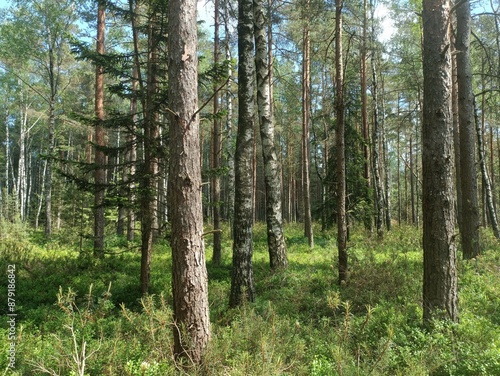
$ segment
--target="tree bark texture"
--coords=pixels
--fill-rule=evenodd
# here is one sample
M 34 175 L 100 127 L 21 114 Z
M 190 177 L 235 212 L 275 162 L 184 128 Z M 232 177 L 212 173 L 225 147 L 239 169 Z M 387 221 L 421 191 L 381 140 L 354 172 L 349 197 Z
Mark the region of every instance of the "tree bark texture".
M 168 65 L 170 125 L 169 133 L 170 151 L 168 193 L 168 199 L 171 224 L 172 274 L 172 285 L 174 316 L 174 354 L 178 357 L 188 357 L 196 364 L 200 363 L 211 334 L 209 316 L 208 293 L 208 283 L 203 236 L 203 219 L 202 210 L 200 148 L 197 84 L 197 20 L 196 16 L 197 2 L 193 0 L 171 0 L 169 4 L 168 21 Z
M 98 257 L 104 257 L 104 240 L 105 218 L 104 205 L 106 178 L 106 156 L 102 148 L 106 145 L 106 133 L 103 125 L 104 117 L 104 67 L 96 64 L 95 99 L 95 114 L 96 118 L 95 139 L 95 181 L 94 204 L 94 254 Z M 104 44 L 105 42 L 105 4 L 99 1 L 98 10 L 97 29 L 96 50 L 97 54 L 103 55 L 105 50 Z
M 424 84 L 423 121 L 422 143 L 423 147 L 423 239 L 424 261 L 423 292 L 423 314 L 424 322 L 429 323 L 432 318 L 445 318 L 458 322 L 458 310 L 455 219 L 453 196 L 453 165 L 451 95 L 451 59 L 449 34 L 450 20 L 450 6 L 448 0 L 423 0 L 423 62 Z
M 362 125 L 363 147 L 364 169 L 363 176 L 366 181 L 367 186 L 370 187 L 371 183 L 370 154 L 370 140 L 368 118 L 367 71 L 367 43 L 368 39 L 367 34 L 367 0 L 363 0 L 363 25 L 361 55 L 361 111 Z M 372 228 L 372 219 L 370 214 L 370 217 L 365 225 L 371 232 Z
M 219 170 L 221 157 L 221 143 L 220 120 L 218 116 L 219 106 L 219 94 L 216 87 L 214 87 L 215 92 L 213 100 L 213 111 L 214 117 L 213 122 L 212 145 L 212 167 L 211 190 L 213 214 L 213 224 L 214 228 L 213 239 L 213 252 L 212 263 L 215 265 L 220 265 L 221 261 L 222 245 L 221 247 L 222 235 L 220 230 L 221 222 L 221 208 L 220 203 L 221 187 Z M 219 0 L 215 0 L 214 8 L 214 65 L 218 66 L 219 60 Z
M 304 220 L 304 235 L 307 237 L 310 248 L 314 248 L 314 239 L 312 223 L 310 187 L 310 172 L 309 163 L 310 157 L 309 146 L 311 119 L 311 92 L 310 88 L 311 82 L 311 75 L 310 71 L 311 67 L 310 50 L 310 30 L 308 21 L 304 27 L 303 36 L 303 51 L 302 74 L 302 162 L 302 177 Z M 306 12 L 309 12 L 310 4 L 310 0 L 307 0 Z M 305 17 L 309 17 L 308 13 Z
M 462 227 L 461 221 L 463 217 L 462 212 L 462 200 L 460 164 L 460 137 L 458 111 L 458 90 L 455 48 L 452 51 L 452 103 L 453 125 L 454 164 L 455 168 L 456 194 L 456 215 L 459 228 L 460 230 Z M 453 32 L 450 33 L 450 38 L 453 37 Z
M 125 170 L 124 183 L 128 183 L 128 197 L 127 220 L 127 240 L 131 242 L 134 240 L 135 234 L 135 225 L 136 219 L 134 207 L 136 199 L 135 187 L 136 187 L 135 179 L 137 156 L 137 138 L 136 134 L 137 130 L 137 124 L 139 119 L 138 112 L 138 102 L 137 98 L 138 94 L 139 78 L 139 70 L 135 60 L 132 75 L 133 79 L 132 84 L 132 93 L 133 93 L 130 104 L 130 109 L 132 125 L 131 126 L 130 133 L 127 137 L 128 149 L 126 157 L 128 166 Z
M 465 0 L 460 3 L 456 10 L 457 25 L 455 46 L 457 51 L 456 56 L 458 91 L 458 103 L 460 158 L 461 207 L 462 219 L 459 221 L 463 256 L 466 260 L 475 257 L 479 254 L 479 215 L 478 192 L 476 165 L 476 152 L 474 114 L 474 104 L 470 55 L 471 16 L 469 0 Z
M 494 204 L 493 191 L 491 186 L 491 182 L 487 168 L 486 163 L 486 158 L 484 149 L 483 138 L 483 134 L 481 126 L 477 114 L 476 107 L 474 104 L 475 112 L 475 120 L 478 144 L 479 156 L 479 161 L 483 184 L 485 197 L 487 214 L 494 233 L 494 236 L 498 239 L 500 239 L 500 229 L 498 224 L 498 220 Z
M 378 237 L 382 239 L 384 231 L 383 229 L 384 215 L 384 201 L 381 175 L 380 156 L 380 117 L 378 93 L 378 88 L 377 73 L 375 61 L 376 58 L 375 43 L 374 10 L 373 5 L 372 6 L 372 46 L 371 57 L 372 81 L 373 113 L 372 146 L 373 175 L 374 183 L 375 209 L 375 223 Z
M 231 288 L 229 305 L 233 307 L 240 305 L 245 301 L 254 301 L 255 292 L 252 259 L 252 233 L 253 217 L 252 196 L 253 172 L 254 112 L 255 71 L 254 58 L 254 31 L 253 0 L 239 0 L 238 5 L 238 110 L 238 125 L 235 158 L 235 198 L 233 234 L 234 233 Z
M 344 108 L 343 68 L 342 19 L 343 0 L 336 0 L 335 46 L 336 54 L 336 116 L 337 132 L 336 136 L 337 156 L 337 224 L 338 236 L 337 241 L 338 245 L 339 271 L 339 284 L 346 283 L 348 279 L 347 228 L 346 203 L 346 172 L 345 149 L 345 131 Z
M 255 41 L 256 49 L 255 61 L 257 76 L 257 94 L 258 114 L 264 164 L 264 174 L 266 193 L 266 214 L 268 247 L 271 269 L 285 269 L 288 263 L 283 228 L 281 192 L 281 172 L 275 142 L 275 129 L 271 111 L 270 83 L 268 78 L 269 70 L 266 36 L 266 24 L 264 0 L 254 0 Z
M 141 240 L 141 292 L 144 296 L 148 291 L 150 282 L 150 270 L 152 247 L 153 242 L 158 229 L 158 203 L 157 199 L 158 189 L 158 144 L 159 128 L 158 123 L 159 119 L 158 104 L 158 46 L 158 23 L 155 6 L 151 6 L 149 10 L 150 14 L 149 23 L 148 39 L 147 90 L 146 107 L 144 123 L 144 169 L 142 178 L 141 201 L 141 229 L 142 233 Z

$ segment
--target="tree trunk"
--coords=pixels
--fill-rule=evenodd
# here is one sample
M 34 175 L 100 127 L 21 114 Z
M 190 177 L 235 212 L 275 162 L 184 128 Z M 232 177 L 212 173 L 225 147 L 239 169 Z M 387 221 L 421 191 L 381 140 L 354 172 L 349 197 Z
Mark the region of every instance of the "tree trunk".
M 444 318 L 458 322 L 458 309 L 455 219 L 453 200 L 453 165 L 451 97 L 451 61 L 449 32 L 450 20 L 450 8 L 448 0 L 424 0 L 422 17 L 424 21 L 423 42 L 424 100 L 423 105 L 423 157 L 423 239 L 424 261 L 423 292 L 423 319 L 428 325 L 433 318 Z
M 412 224 L 418 226 L 418 219 L 416 211 L 415 193 L 416 187 L 414 161 L 414 156 L 413 152 L 414 148 L 413 143 L 413 133 L 410 134 L 409 146 L 410 150 L 409 151 L 410 167 L 410 192 L 411 210 Z M 410 130 L 413 132 L 413 129 Z
M 127 136 L 128 150 L 126 158 L 128 166 L 125 170 L 124 183 L 128 183 L 128 197 L 127 220 L 127 241 L 132 242 L 135 236 L 135 203 L 136 199 L 135 188 L 135 179 L 137 156 L 137 138 L 136 134 L 137 130 L 138 114 L 138 104 L 137 100 L 138 90 L 138 69 L 134 61 L 133 75 L 132 90 L 133 94 L 131 99 L 130 110 L 132 123 L 129 135 Z
M 383 228 L 384 216 L 384 202 L 382 185 L 382 181 L 380 175 L 381 168 L 380 163 L 380 121 L 378 93 L 378 88 L 377 73 L 375 61 L 376 58 L 375 43 L 374 8 L 372 3 L 372 51 L 371 58 L 372 80 L 373 113 L 372 146 L 372 156 L 373 166 L 374 184 L 375 206 L 375 223 L 378 237 L 382 239 L 384 232 Z
M 214 87 L 215 92 L 213 100 L 213 112 L 214 116 L 213 123 L 212 148 L 212 166 L 211 189 L 213 216 L 213 225 L 214 229 L 213 238 L 213 250 L 212 263 L 219 266 L 221 262 L 221 244 L 222 236 L 220 227 L 221 225 L 221 216 L 220 195 L 221 193 L 220 178 L 221 142 L 220 121 L 218 116 L 219 106 L 219 94 L 216 87 Z M 219 63 L 219 0 L 215 0 L 214 11 L 214 64 L 216 67 Z
M 455 49 L 452 50 L 452 103 L 453 125 L 454 162 L 455 170 L 456 192 L 456 215 L 459 229 L 463 228 L 461 222 L 463 217 L 462 210 L 462 197 L 461 184 L 460 161 L 460 141 L 458 109 L 458 89 L 457 76 L 456 57 Z M 451 30 L 450 38 L 452 38 L 454 33 Z
M 5 202 L 4 206 L 4 210 L 2 213 L 5 219 L 8 220 L 9 216 L 9 203 L 8 205 L 9 197 L 9 173 L 10 151 L 10 137 L 9 116 L 9 112 L 7 99 L 7 95 L 5 98 L 6 103 L 5 104 L 5 138 L 5 187 L 2 187 L 2 191 L 0 193 L 3 197 Z M 43 200 L 40 196 L 40 202 Z
M 95 154 L 95 181 L 94 204 L 94 255 L 98 257 L 104 257 L 104 232 L 105 224 L 104 205 L 106 178 L 106 155 L 102 149 L 106 143 L 106 139 L 105 130 L 103 125 L 104 117 L 104 67 L 96 64 L 95 99 L 95 112 L 96 118 L 95 141 L 96 145 Z M 99 1 L 98 10 L 96 50 L 99 55 L 104 54 L 105 32 L 105 4 Z
M 485 196 L 486 206 L 489 220 L 496 238 L 500 240 L 500 230 L 496 213 L 493 200 L 493 192 L 491 187 L 491 183 L 486 164 L 486 158 L 484 150 L 483 135 L 480 123 L 477 114 L 477 110 L 474 105 L 475 122 L 478 142 L 479 160 Z
M 245 300 L 254 301 L 255 292 L 252 259 L 252 235 L 253 213 L 252 201 L 254 125 L 254 93 L 255 89 L 254 78 L 255 73 L 254 58 L 254 33 L 253 0 L 239 0 L 238 5 L 238 86 L 238 127 L 236 143 L 235 164 L 235 193 L 234 224 L 233 263 L 230 298 L 229 303 L 231 307 L 240 306 Z
M 235 183 L 234 146 L 233 115 L 232 88 L 233 74 L 231 65 L 229 65 L 229 70 L 228 75 L 229 79 L 228 83 L 226 99 L 227 105 L 226 131 L 227 137 L 226 145 L 227 161 L 227 167 L 228 171 L 227 176 L 228 183 L 227 208 L 227 219 L 229 222 L 231 230 L 231 238 L 233 238 L 234 210 L 235 188 Z M 229 48 L 226 49 L 226 59 L 231 60 L 231 53 Z M 228 33 L 227 27 L 225 32 Z
M 140 281 L 142 296 L 148 293 L 150 281 L 150 270 L 152 246 L 158 227 L 157 215 L 158 173 L 158 141 L 159 129 L 158 125 L 159 117 L 157 100 L 158 86 L 157 80 L 158 60 L 157 11 L 152 5 L 149 10 L 150 14 L 148 29 L 148 39 L 147 92 L 145 117 L 144 126 L 144 169 L 142 178 L 141 201 L 141 229 L 142 233 L 141 244 L 141 274 Z
M 342 14 L 343 0 L 336 0 L 335 46 L 336 54 L 335 62 L 336 66 L 336 115 L 337 131 L 336 135 L 337 157 L 337 216 L 338 236 L 337 240 L 338 246 L 339 268 L 339 284 L 347 283 L 348 277 L 347 231 L 346 198 L 346 172 L 345 149 L 345 133 L 344 110 L 343 66 L 342 25 Z
M 28 132 L 28 106 L 25 102 L 22 89 L 21 87 L 20 92 L 20 121 L 21 123 L 19 139 L 19 144 L 18 175 L 17 191 L 18 197 L 18 208 L 21 221 L 24 221 L 26 212 L 26 198 L 28 185 L 27 183 L 26 160 L 26 145 Z
M 171 231 L 172 266 L 172 286 L 174 313 L 174 353 L 176 357 L 186 357 L 196 364 L 200 363 L 210 337 L 210 329 L 208 295 L 208 283 L 203 236 L 203 215 L 202 210 L 200 148 L 197 83 L 197 22 L 196 14 L 197 4 L 195 0 L 171 0 L 169 4 L 168 21 L 168 92 L 170 115 L 170 127 L 169 131 L 170 155 L 168 190 L 169 213 L 172 226 Z
M 363 148 L 364 167 L 363 176 L 369 189 L 371 185 L 370 150 L 370 141 L 368 117 L 368 106 L 367 83 L 367 43 L 368 39 L 367 32 L 367 0 L 363 0 L 363 25 L 361 55 L 361 110 L 362 124 L 361 128 L 363 140 Z M 368 215 L 365 221 L 365 227 L 371 232 L 373 228 L 372 216 Z
M 52 163 L 53 165 L 52 159 L 55 147 L 55 135 L 54 137 L 55 129 L 55 91 L 51 95 L 49 103 L 48 140 L 48 157 L 46 161 L 46 169 L 44 178 L 45 212 L 45 237 L 50 238 L 52 234 Z M 56 86 L 53 82 L 51 86 Z M 53 57 L 53 53 L 49 55 Z
M 281 172 L 275 142 L 275 129 L 271 111 L 270 86 L 268 76 L 270 71 L 267 59 L 268 59 L 266 36 L 266 24 L 264 4 L 264 0 L 254 0 L 254 8 L 255 40 L 256 50 L 255 61 L 257 76 L 257 94 L 258 114 L 260 126 L 260 134 L 262 142 L 262 149 L 264 164 L 264 173 L 266 193 L 266 214 L 268 247 L 271 269 L 285 269 L 288 263 L 283 232 L 282 206 L 281 199 L 281 182 L 280 178 Z
M 392 227 L 391 208 L 391 172 L 389 164 L 389 160 L 388 149 L 389 148 L 386 133 L 385 121 L 382 120 L 382 128 L 381 126 L 382 136 L 382 155 L 383 159 L 384 179 L 384 193 L 385 221 L 387 231 L 391 231 Z M 382 98 L 382 118 L 384 120 L 384 98 Z
M 460 161 L 462 208 L 462 219 L 458 222 L 462 225 L 460 229 L 463 255 L 464 259 L 470 259 L 479 255 L 479 211 L 477 178 L 475 157 L 476 153 L 474 121 L 474 113 L 472 79 L 472 74 L 470 58 L 471 17 L 469 0 L 463 0 L 456 10 L 457 23 L 456 44 L 456 55 L 458 90 Z
M 310 248 L 314 248 L 314 240 L 312 224 L 310 191 L 309 150 L 309 145 L 311 118 L 310 112 L 311 108 L 311 99 L 310 95 L 311 75 L 310 71 L 311 67 L 310 52 L 310 36 L 309 23 L 307 20 L 303 33 L 303 52 L 302 75 L 302 163 L 302 174 L 303 198 L 304 220 L 304 235 L 307 237 Z M 307 0 L 306 12 L 309 13 L 310 4 L 310 0 Z M 305 17 L 310 17 L 307 13 Z

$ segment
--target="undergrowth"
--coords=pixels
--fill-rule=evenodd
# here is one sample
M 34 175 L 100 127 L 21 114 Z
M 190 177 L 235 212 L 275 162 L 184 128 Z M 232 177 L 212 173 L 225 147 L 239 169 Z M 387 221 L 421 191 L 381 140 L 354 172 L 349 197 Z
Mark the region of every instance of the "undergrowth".
M 199 375 L 313 375 L 500 375 L 500 249 L 496 240 L 487 232 L 482 233 L 483 254 L 474 260 L 459 262 L 460 323 L 436 322 L 431 332 L 421 325 L 422 250 L 419 231 L 411 227 L 395 228 L 381 242 L 360 228 L 352 232 L 349 246 L 350 282 L 341 288 L 337 286 L 335 233 L 316 232 L 316 247 L 310 250 L 299 225 L 289 225 L 286 229 L 289 263 L 288 270 L 273 273 L 269 270 L 265 225 L 257 224 L 254 229 L 254 264 L 257 300 L 236 309 L 228 309 L 231 265 L 231 244 L 225 228 L 222 264 L 216 267 L 208 264 L 212 338 L 201 366 L 181 367 L 175 363 L 172 353 L 171 262 L 168 243 L 163 241 L 154 246 L 151 295 L 141 300 L 139 284 L 140 256 L 136 244 L 129 244 L 120 237 L 110 237 L 107 244 L 108 254 L 102 261 L 91 257 L 90 242 L 80 243 L 78 237 L 67 234 L 47 242 L 38 234 L 22 227 L 2 228 L 0 247 L 0 267 L 6 271 L 8 265 L 16 264 L 16 309 L 19 314 L 16 325 L 16 370 L 7 370 L 8 327 L 4 319 L 0 328 L 0 372 L 14 375 L 126 375 L 130 376 Z M 6 273 L 0 282 L 1 296 L 6 296 L 7 282 Z M 207 259 L 210 260 L 211 240 L 207 238 Z M 1 304 L 1 315 L 7 314 L 7 304 Z

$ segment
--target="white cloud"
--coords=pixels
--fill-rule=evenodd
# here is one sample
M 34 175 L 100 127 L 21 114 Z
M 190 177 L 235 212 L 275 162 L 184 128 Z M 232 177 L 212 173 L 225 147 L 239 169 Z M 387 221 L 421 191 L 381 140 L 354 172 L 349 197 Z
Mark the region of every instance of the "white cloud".
M 396 28 L 394 26 L 394 20 L 390 16 L 389 10 L 387 6 L 383 3 L 379 3 L 376 7 L 374 17 L 379 20 L 381 26 L 382 32 L 378 36 L 378 40 L 381 42 L 387 42 L 393 35 L 396 31 Z

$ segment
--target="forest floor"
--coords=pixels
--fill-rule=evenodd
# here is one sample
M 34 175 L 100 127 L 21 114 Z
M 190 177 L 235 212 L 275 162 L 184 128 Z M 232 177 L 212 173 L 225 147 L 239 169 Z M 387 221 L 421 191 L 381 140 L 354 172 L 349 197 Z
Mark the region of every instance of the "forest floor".
M 254 266 L 257 300 L 238 309 L 228 309 L 231 262 L 231 242 L 227 238 L 223 244 L 223 264 L 217 268 L 208 264 L 212 338 L 202 368 L 186 367 L 182 370 L 172 360 L 171 264 L 170 250 L 165 240 L 155 245 L 152 266 L 152 296 L 140 300 L 139 279 L 140 252 L 137 244 L 130 244 L 115 235 L 108 238 L 107 249 L 111 252 L 102 261 L 91 257 L 90 241 L 85 240 L 81 251 L 77 231 L 62 232 L 47 243 L 39 233 L 31 232 L 19 225 L 9 225 L 0 223 L 0 267 L 3 271 L 0 286 L 2 322 L 0 326 L 0 375 L 127 375 L 131 376 L 200 375 L 262 376 L 281 375 L 500 375 L 500 246 L 487 231 L 482 232 L 482 256 L 470 261 L 459 261 L 459 297 L 460 323 L 435 322 L 431 331 L 421 324 L 422 266 L 421 231 L 412 227 L 395 228 L 380 242 L 364 230 L 353 230 L 349 244 L 350 282 L 340 289 L 337 284 L 335 232 L 321 233 L 317 228 L 314 249 L 310 251 L 300 225 L 288 225 L 285 230 L 290 266 L 285 272 L 271 273 L 269 269 L 265 225 L 257 224 L 254 229 Z M 207 239 L 207 260 L 211 259 L 211 239 Z M 8 305 L 7 291 L 15 291 L 14 300 Z M 9 370 L 9 361 L 15 359 L 15 370 Z M 6 314 L 17 313 L 14 324 Z M 9 359 L 9 350 L 14 349 L 15 357 Z M 8 279 L 15 275 L 15 283 L 10 285 Z

